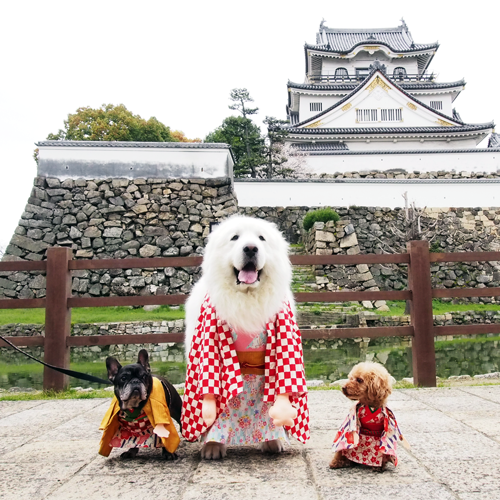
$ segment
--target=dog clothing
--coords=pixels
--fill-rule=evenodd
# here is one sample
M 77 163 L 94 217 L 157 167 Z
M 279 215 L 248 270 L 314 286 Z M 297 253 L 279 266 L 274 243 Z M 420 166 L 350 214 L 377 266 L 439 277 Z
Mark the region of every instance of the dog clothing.
M 217 442 L 228 445 L 249 445 L 278 439 L 288 442 L 286 433 L 282 426 L 276 427 L 268 413 L 272 404 L 264 401 L 265 371 L 265 351 L 268 333 L 264 330 L 257 336 L 243 332 L 238 333 L 232 329 L 231 333 L 241 371 L 243 383 L 243 391 L 229 400 L 227 406 L 221 411 L 213 425 L 202 435 L 202 442 Z
M 142 410 L 121 410 L 118 400 L 115 396 L 100 425 L 100 430 L 104 431 L 100 443 L 99 454 L 108 457 L 113 447 L 123 448 L 148 447 L 164 447 L 171 453 L 175 453 L 180 441 L 179 436 L 170 416 L 162 383 L 159 379 L 153 377 L 153 387 L 149 398 Z M 159 438 L 152 430 L 159 424 L 163 424 L 170 434 L 168 438 Z
M 402 440 L 404 447 L 408 445 L 400 430 L 393 412 L 387 407 L 374 408 L 358 403 L 352 407 L 348 415 L 342 424 L 334 439 L 333 452 L 341 451 L 344 456 L 354 462 L 366 465 L 379 467 L 383 465 L 383 456 L 388 455 L 391 462 L 397 465 L 397 446 L 398 440 Z
M 262 414 L 263 408 L 268 409 L 274 402 L 275 397 L 280 394 L 289 394 L 291 402 L 297 409 L 298 414 L 292 426 L 284 428 L 294 437 L 304 443 L 309 439 L 309 417 L 301 338 L 289 302 L 284 303 L 274 322 L 267 323 L 261 341 L 265 346 L 263 384 L 257 375 L 256 379 L 248 378 L 251 374 L 242 375 L 241 369 L 230 326 L 219 318 L 207 295 L 202 305 L 188 360 L 182 416 L 182 434 L 189 441 L 195 441 L 208 429 L 202 418 L 202 399 L 205 394 L 216 394 L 217 418 L 229 407 L 237 405 L 241 398 L 230 401 L 240 394 L 247 399 L 250 390 L 250 397 L 246 403 L 245 414 L 238 417 L 239 427 L 247 425 L 246 415 L 251 421 L 256 415 L 250 412 L 252 396 L 259 394 L 259 399 L 266 404 L 259 408 L 258 413 Z M 244 378 L 249 384 L 244 387 Z

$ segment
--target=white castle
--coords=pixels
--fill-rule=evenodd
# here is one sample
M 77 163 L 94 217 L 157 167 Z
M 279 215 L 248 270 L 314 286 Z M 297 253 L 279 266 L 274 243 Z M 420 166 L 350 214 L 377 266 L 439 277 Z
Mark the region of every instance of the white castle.
M 408 171 L 453 171 L 497 172 L 500 168 L 500 142 L 492 122 L 473 124 L 464 123 L 454 107 L 454 102 L 466 85 L 464 79 L 451 82 L 437 82 L 435 76 L 426 72 L 439 47 L 438 43 L 423 44 L 415 43 L 404 21 L 400 27 L 384 29 L 334 29 L 326 27 L 323 20 L 316 36 L 316 45 L 305 44 L 305 83 L 288 82 L 288 99 L 287 110 L 289 125 L 282 128 L 288 132 L 287 141 L 308 154 L 307 164 L 315 173 L 328 173 L 401 168 Z M 490 134 L 489 148 L 477 148 L 478 144 Z

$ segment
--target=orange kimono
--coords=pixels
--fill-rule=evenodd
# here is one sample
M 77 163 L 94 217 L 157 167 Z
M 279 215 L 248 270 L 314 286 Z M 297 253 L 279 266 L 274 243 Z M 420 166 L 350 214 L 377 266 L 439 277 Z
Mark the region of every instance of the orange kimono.
M 162 383 L 159 379 L 153 377 L 153 388 L 146 404 L 143 409 L 154 429 L 158 424 L 162 424 L 170 433 L 169 438 L 161 438 L 162 445 L 169 453 L 174 453 L 180 443 L 180 439 L 169 412 Z M 103 432 L 100 444 L 99 454 L 108 457 L 112 449 L 111 441 L 119 429 L 120 424 L 118 418 L 120 410 L 119 402 L 115 396 L 101 423 L 100 428 Z

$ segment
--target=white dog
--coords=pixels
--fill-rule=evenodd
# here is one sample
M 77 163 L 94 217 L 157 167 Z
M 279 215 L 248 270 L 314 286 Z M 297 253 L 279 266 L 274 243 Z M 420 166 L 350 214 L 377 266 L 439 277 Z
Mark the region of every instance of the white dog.
M 217 315 L 220 324 L 228 325 L 241 367 L 241 351 L 247 348 L 260 350 L 264 359 L 263 351 L 266 345 L 266 323 L 277 321 L 277 315 L 288 306 L 289 316 L 293 322 L 294 309 L 293 296 L 290 289 L 292 274 L 288 253 L 288 245 L 274 224 L 258 219 L 241 216 L 233 216 L 220 224 L 209 237 L 202 265 L 202 277 L 194 287 L 186 304 L 186 359 L 189 359 L 193 338 L 200 327 L 200 313 L 207 304 L 207 296 Z M 225 444 L 247 444 L 250 440 L 261 443 L 262 451 L 281 452 L 284 434 L 282 425 L 290 425 L 297 416 L 297 410 L 291 404 L 287 394 L 276 396 L 273 405 L 261 402 L 265 375 L 244 375 L 245 393 L 255 394 L 261 390 L 261 400 L 248 414 L 257 415 L 260 407 L 260 428 L 275 430 L 261 435 L 256 427 L 251 431 L 251 424 L 245 413 L 245 404 L 255 405 L 254 399 L 247 403 L 239 394 L 228 401 L 226 411 L 218 414 L 214 395 L 203 395 L 202 412 L 203 420 L 210 432 L 201 437 L 205 440 L 202 450 L 202 458 L 215 459 L 225 457 Z M 300 345 L 296 347 L 298 364 L 302 363 L 302 350 Z M 229 413 L 240 420 L 236 422 L 229 421 Z M 259 365 L 263 371 L 250 371 L 251 374 L 264 373 L 263 365 Z M 300 333 L 297 328 L 296 343 L 300 344 Z M 238 443 L 233 433 L 240 432 Z M 238 343 L 244 342 L 244 349 L 238 348 Z M 219 421 L 225 418 L 224 425 L 219 425 Z M 257 365 L 248 364 L 251 368 Z M 269 423 L 264 421 L 270 417 Z M 253 432 L 250 438 L 248 432 Z

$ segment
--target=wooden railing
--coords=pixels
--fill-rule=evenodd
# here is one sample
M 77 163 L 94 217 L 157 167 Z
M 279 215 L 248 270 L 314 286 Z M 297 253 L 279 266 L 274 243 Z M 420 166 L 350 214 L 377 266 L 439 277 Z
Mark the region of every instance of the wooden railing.
M 335 302 L 377 300 L 409 300 L 411 304 L 411 326 L 320 329 L 302 330 L 302 337 L 308 339 L 323 339 L 363 337 L 368 338 L 406 336 L 411 336 L 414 385 L 432 387 L 436 385 L 436 365 L 434 343 L 434 336 L 493 333 L 500 333 L 500 324 L 433 326 L 432 298 L 500 296 L 500 288 L 487 287 L 478 288 L 436 289 L 431 288 L 431 262 L 448 262 L 500 261 L 500 252 L 430 253 L 428 243 L 424 241 L 412 241 L 407 244 L 407 254 L 382 254 L 310 256 L 290 256 L 293 265 L 408 264 L 408 289 L 399 291 L 348 291 L 295 293 L 296 302 Z M 73 260 L 71 248 L 50 248 L 47 252 L 47 260 L 40 262 L 15 261 L 11 262 L 0 262 L 0 271 L 46 271 L 46 298 L 32 299 L 0 299 L 0 309 L 19 308 L 45 308 L 45 336 L 19 336 L 7 337 L 15 346 L 44 346 L 44 359 L 47 363 L 69 369 L 70 347 L 79 346 L 183 342 L 183 333 L 167 333 L 128 335 L 71 336 L 71 309 L 77 307 L 97 307 L 142 305 L 179 305 L 185 302 L 187 295 L 121 296 L 90 298 L 80 298 L 71 296 L 71 274 L 72 270 L 151 268 L 200 266 L 202 257 L 141 258 L 98 260 Z M 68 377 L 45 367 L 43 389 L 63 390 L 68 384 Z
M 368 74 L 362 75 L 351 74 L 347 75 L 311 74 L 307 77 L 310 83 L 358 83 L 366 79 L 367 75 Z M 388 79 L 398 82 L 406 83 L 411 82 L 433 82 L 435 77 L 433 74 L 406 74 L 402 75 L 398 74 L 397 75 L 389 74 Z

